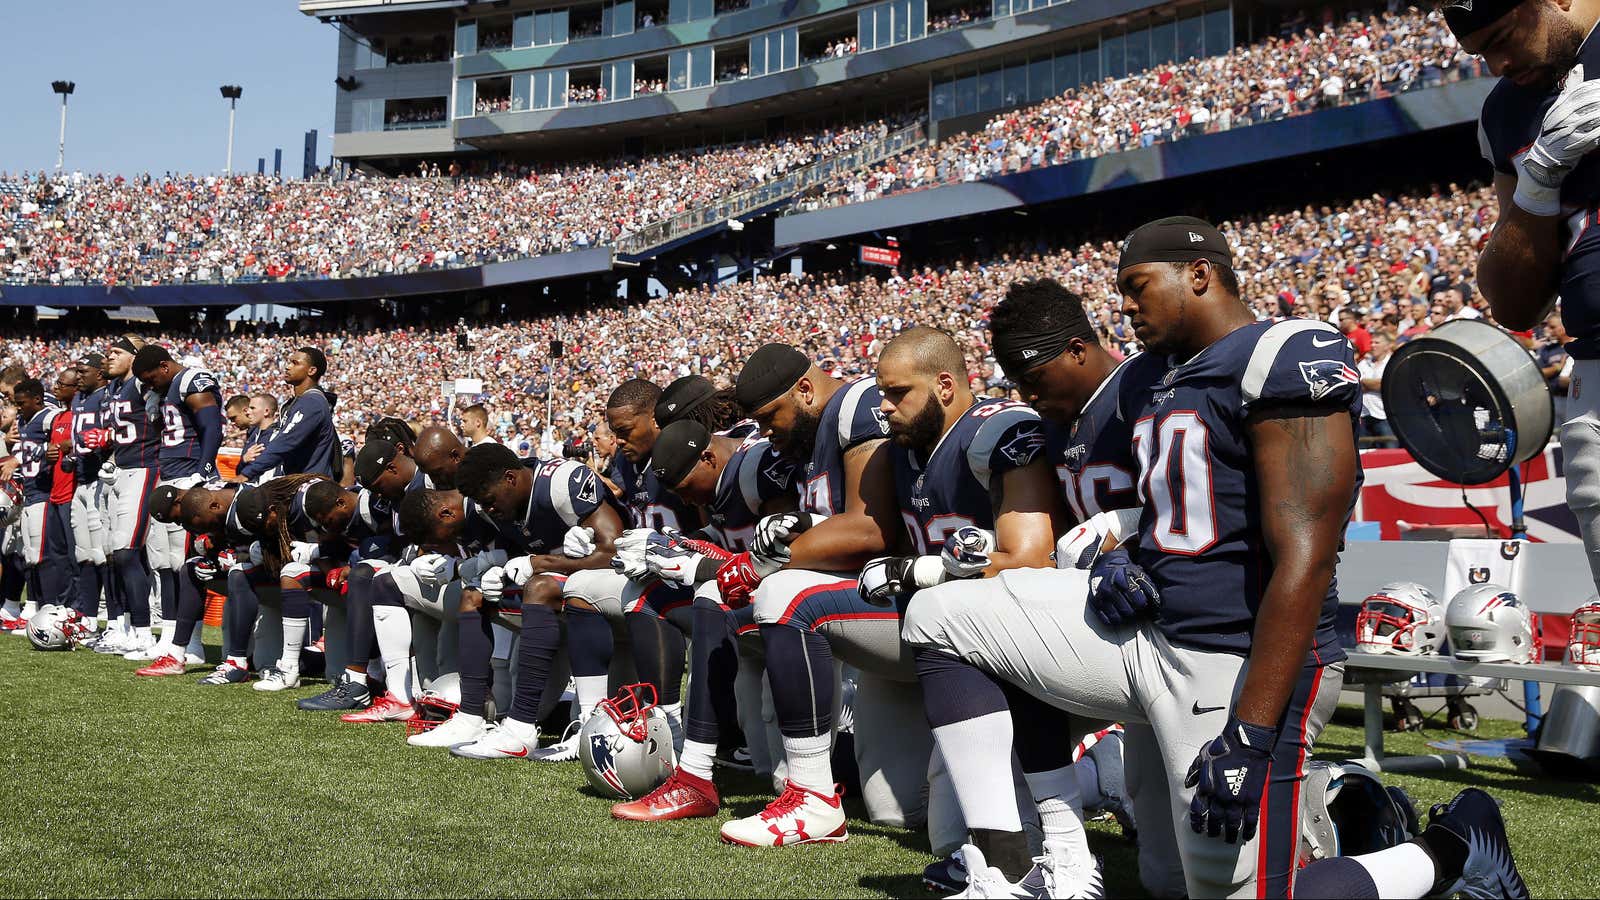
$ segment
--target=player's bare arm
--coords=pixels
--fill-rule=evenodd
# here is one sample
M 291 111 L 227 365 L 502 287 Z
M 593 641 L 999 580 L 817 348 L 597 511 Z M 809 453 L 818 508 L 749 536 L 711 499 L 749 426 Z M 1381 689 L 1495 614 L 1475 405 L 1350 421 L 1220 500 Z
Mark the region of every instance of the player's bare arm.
M 792 543 L 789 568 L 828 571 L 856 570 L 871 558 L 893 551 L 904 529 L 900 522 L 888 440 L 871 440 L 850 449 L 844 455 L 846 509 L 842 514 L 830 517 L 804 533 Z
M 595 551 L 587 556 L 579 558 L 571 558 L 559 553 L 531 556 L 531 563 L 534 571 L 544 573 L 567 574 L 583 570 L 608 568 L 615 553 L 614 543 L 624 529 L 622 519 L 613 507 L 603 504 L 579 524 L 594 530 Z
M 1051 555 L 1055 546 L 1054 535 L 1063 529 L 1067 519 L 1054 473 L 1042 455 L 1028 464 L 1008 471 L 1002 476 L 1000 500 L 996 507 L 996 549 L 991 555 L 991 564 L 984 574 L 990 576 L 1009 568 L 1042 568 L 1052 566 Z
M 1258 613 L 1247 674 L 1234 712 L 1241 721 L 1275 728 L 1288 701 L 1309 650 L 1322 605 L 1334 573 L 1358 464 L 1349 412 L 1311 407 L 1277 406 L 1254 414 L 1248 424 L 1260 493 L 1261 533 L 1274 568 Z
M 1496 173 L 1494 184 L 1500 211 L 1498 221 L 1479 259 L 1478 282 L 1496 319 L 1508 328 L 1520 330 L 1535 327 L 1548 311 L 1555 298 L 1562 255 L 1562 221 L 1560 216 L 1539 216 L 1528 212 L 1512 202 L 1517 180 L 1515 175 Z

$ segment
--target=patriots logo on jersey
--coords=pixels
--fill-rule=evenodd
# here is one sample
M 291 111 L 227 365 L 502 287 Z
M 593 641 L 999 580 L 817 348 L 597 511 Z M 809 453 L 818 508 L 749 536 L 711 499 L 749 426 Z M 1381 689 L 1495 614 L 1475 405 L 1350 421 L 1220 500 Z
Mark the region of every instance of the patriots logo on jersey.
M 881 409 L 874 407 L 871 411 L 879 427 L 880 433 L 886 435 L 890 433 L 890 428 L 885 415 Z
M 588 503 L 598 503 L 597 484 L 597 479 L 591 475 L 585 478 L 579 489 L 577 496 L 579 500 Z
M 1080 443 L 1066 449 L 1062 455 L 1064 461 L 1071 469 L 1076 470 L 1081 467 L 1087 454 L 1088 450 L 1087 445 Z
M 1045 438 L 1042 427 L 1020 427 L 1006 443 L 999 448 L 1001 453 L 1016 467 L 1022 467 L 1031 463 L 1045 446 Z
M 1299 364 L 1300 373 L 1308 386 L 1312 401 L 1319 401 L 1343 384 L 1359 384 L 1359 374 L 1341 360 L 1327 360 L 1303 361 Z

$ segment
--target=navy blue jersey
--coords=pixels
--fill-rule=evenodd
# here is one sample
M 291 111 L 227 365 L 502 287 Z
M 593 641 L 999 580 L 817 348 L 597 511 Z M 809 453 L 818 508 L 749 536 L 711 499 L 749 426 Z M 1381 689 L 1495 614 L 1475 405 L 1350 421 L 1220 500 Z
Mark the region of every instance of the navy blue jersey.
M 1133 459 L 1131 427 L 1119 416 L 1118 401 L 1123 373 L 1129 364 L 1125 360 L 1098 387 L 1071 426 L 1045 422 L 1046 452 L 1055 469 L 1067 505 L 1079 523 L 1103 511 L 1136 507 L 1140 504 L 1134 484 L 1137 462 Z
M 594 471 L 582 463 L 571 460 L 526 460 L 525 464 L 534 476 L 526 507 L 518 517 L 500 528 L 512 552 L 534 555 L 560 552 L 566 532 L 594 514 L 603 504 L 615 502 Z
M 290 401 L 282 410 L 278 423 L 268 434 L 261 437 L 265 444 L 263 452 L 253 461 L 240 466 L 239 474 L 248 480 L 256 480 L 265 475 L 300 474 L 322 474 L 337 480 L 343 473 L 339 444 L 332 420 L 332 400 L 319 388 L 312 388 Z
M 104 457 L 103 451 L 91 450 L 83 444 L 83 432 L 106 425 L 101 419 L 107 398 L 107 389 L 103 386 L 90 392 L 81 392 L 75 396 L 71 404 L 74 455 L 76 459 L 75 480 L 78 485 L 88 485 L 97 479 L 99 469 Z
M 172 380 L 162 404 L 163 428 L 159 458 L 162 479 L 174 479 L 197 474 L 209 476 L 215 473 L 215 458 L 220 439 L 220 414 L 224 400 L 218 383 L 211 374 L 198 369 L 184 368 Z M 208 423 L 202 422 L 200 415 L 188 405 L 188 397 L 209 394 L 213 399 L 216 411 Z
M 891 450 L 899 508 L 917 554 L 938 553 L 949 534 L 967 525 L 993 530 L 1003 474 L 1032 463 L 1045 448 L 1043 425 L 1037 413 L 1025 404 L 999 399 L 979 400 L 951 425 L 925 459 L 913 449 L 893 445 Z
M 1159 627 L 1174 643 L 1240 654 L 1249 652 L 1255 619 L 1273 569 L 1260 529 L 1260 494 L 1245 422 L 1252 409 L 1286 403 L 1344 410 L 1359 418 L 1362 393 L 1351 344 L 1332 326 L 1320 320 L 1292 319 L 1249 324 L 1223 337 L 1185 363 L 1173 365 L 1169 357 L 1147 353 L 1130 360 L 1123 375 L 1121 408 L 1125 420 L 1133 422 L 1133 448 L 1141 470 L 1137 488 L 1143 505 L 1135 559 L 1154 580 L 1163 599 Z M 1316 647 L 1323 664 L 1343 658 L 1334 629 L 1338 601 L 1336 583 L 1330 584 L 1316 632 Z
M 237 509 L 238 500 L 246 489 L 236 489 L 224 518 L 223 537 L 226 543 L 236 548 L 246 548 L 256 540 L 255 536 L 244 527 L 238 516 Z
M 1558 289 L 1564 326 L 1573 339 L 1566 350 L 1578 359 L 1600 358 L 1600 211 L 1600 156 L 1592 154 L 1583 159 L 1561 185 L 1562 214 L 1567 216 L 1567 254 L 1562 264 Z M 1528 151 L 1543 127 L 1543 118 L 1559 94 L 1560 83 L 1547 89 L 1520 86 L 1508 78 L 1501 78 L 1484 102 L 1479 123 L 1480 150 L 1498 173 L 1516 175 L 1515 163 Z M 1600 75 L 1600 42 L 1592 31 L 1579 49 L 1578 58 L 1590 80 Z
M 113 460 L 119 469 L 158 468 L 162 416 L 160 411 L 161 401 L 158 395 L 144 390 L 136 379 L 127 377 L 113 382 L 108 386 L 107 400 L 109 408 L 102 413 L 102 427 L 111 428 L 114 446 Z
M 55 466 L 46 462 L 45 455 L 50 444 L 50 433 L 56 417 L 64 411 L 47 394 L 45 407 L 20 427 L 18 455 L 20 464 L 18 474 L 22 480 L 25 506 L 47 501 L 54 483 Z
M 620 452 L 613 459 L 610 475 L 612 480 L 623 492 L 623 500 L 631 527 L 652 528 L 658 531 L 669 528 L 678 531 L 693 530 L 699 526 L 699 515 L 695 508 L 664 488 L 658 481 L 647 458 L 637 465 L 627 460 Z
M 717 545 L 734 552 L 742 552 L 749 549 L 762 506 L 770 500 L 795 493 L 795 475 L 799 464 L 780 453 L 766 439 L 752 435 L 746 437 L 731 455 L 719 476 L 713 501 L 709 508 L 708 533 Z
M 872 378 L 863 378 L 848 384 L 836 391 L 825 406 L 819 420 L 815 437 L 816 443 L 804 471 L 805 480 L 801 487 L 800 510 L 830 516 L 842 513 L 846 509 L 844 456 L 847 451 L 867 441 L 885 439 L 889 434 L 888 423 L 880 408 L 882 397 Z
M 483 552 L 500 547 L 503 541 L 500 529 L 488 514 L 470 498 L 463 497 L 463 524 L 457 540 L 457 555 L 463 558 L 469 558 Z
M 752 419 L 742 419 L 718 434 L 739 439 L 743 439 L 760 435 L 760 426 Z

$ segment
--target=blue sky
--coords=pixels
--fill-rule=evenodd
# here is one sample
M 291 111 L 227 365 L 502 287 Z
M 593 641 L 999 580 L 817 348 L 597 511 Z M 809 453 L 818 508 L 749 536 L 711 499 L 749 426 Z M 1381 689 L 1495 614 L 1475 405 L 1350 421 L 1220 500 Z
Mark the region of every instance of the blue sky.
M 109 173 L 222 172 L 227 152 L 227 103 L 218 92 L 221 84 L 242 85 L 235 130 L 234 169 L 254 172 L 258 157 L 265 157 L 270 172 L 274 147 L 284 149 L 284 173 L 300 177 L 305 130 L 318 129 L 318 163 L 326 164 L 331 147 L 337 36 L 335 29 L 299 13 L 294 0 L 49 0 L 4 3 L 6 50 L 0 62 L 0 172 L 54 170 L 61 106 L 49 83 L 59 79 L 77 82 L 67 115 L 66 170 Z

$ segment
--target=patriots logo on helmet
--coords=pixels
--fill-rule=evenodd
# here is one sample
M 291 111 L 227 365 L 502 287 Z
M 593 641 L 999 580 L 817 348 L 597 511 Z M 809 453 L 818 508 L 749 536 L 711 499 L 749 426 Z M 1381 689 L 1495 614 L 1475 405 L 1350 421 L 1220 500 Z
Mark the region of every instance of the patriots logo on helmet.
M 1477 615 L 1482 616 L 1502 607 L 1515 607 L 1520 606 L 1520 602 L 1516 596 L 1509 592 L 1502 592 L 1489 597 L 1478 611 Z
M 1026 466 L 1033 461 L 1044 447 L 1045 441 L 1042 427 L 1032 427 L 1024 426 L 1017 429 L 1009 440 L 998 449 L 1016 467 Z
M 1302 377 L 1308 386 L 1313 401 L 1322 399 L 1343 384 L 1359 384 L 1359 374 L 1343 361 L 1331 360 L 1300 361 L 1299 366 Z
M 627 792 L 616 772 L 615 763 L 615 754 L 610 737 L 603 735 L 593 735 L 590 739 L 591 756 L 598 774 L 606 783 L 626 797 Z

